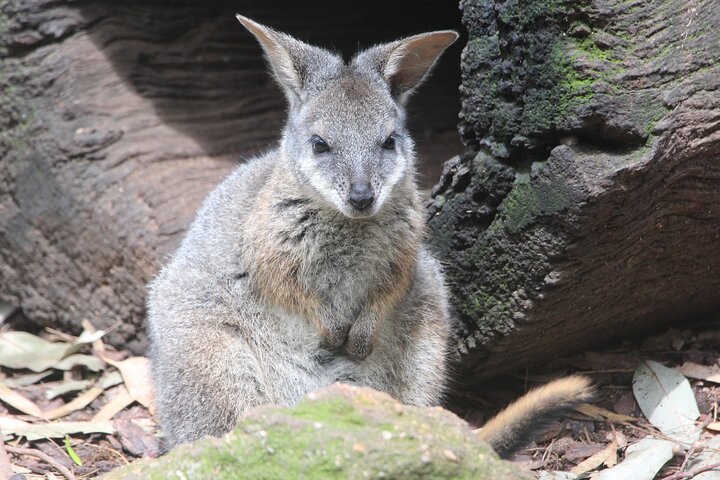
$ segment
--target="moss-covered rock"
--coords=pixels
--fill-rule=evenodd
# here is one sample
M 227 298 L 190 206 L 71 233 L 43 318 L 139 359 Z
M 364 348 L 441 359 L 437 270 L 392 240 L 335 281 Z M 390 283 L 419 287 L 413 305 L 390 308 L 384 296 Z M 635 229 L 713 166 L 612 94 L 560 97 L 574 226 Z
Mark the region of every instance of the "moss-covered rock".
M 385 394 L 368 389 L 337 384 L 310 394 L 295 408 L 263 407 L 249 411 L 234 431 L 221 438 L 207 438 L 191 444 L 180 446 L 160 459 L 142 460 L 103 476 L 104 480 L 230 479 L 271 479 L 286 478 L 333 479 L 337 478 L 440 479 L 507 480 L 532 478 L 510 463 L 500 460 L 490 448 L 476 438 L 466 423 L 451 413 L 440 408 L 422 408 L 403 406 Z

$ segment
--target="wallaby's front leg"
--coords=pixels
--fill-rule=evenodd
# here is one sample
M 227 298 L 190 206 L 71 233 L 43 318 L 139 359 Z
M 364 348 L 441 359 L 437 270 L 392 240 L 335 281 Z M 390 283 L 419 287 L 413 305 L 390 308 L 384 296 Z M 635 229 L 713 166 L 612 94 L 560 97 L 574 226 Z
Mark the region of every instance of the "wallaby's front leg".
M 375 333 L 377 325 L 382 313 L 372 308 L 364 308 L 356 319 L 349 331 L 345 348 L 348 355 L 355 360 L 362 360 L 368 357 L 372 353 Z
M 346 341 L 352 325 L 351 320 L 334 309 L 328 307 L 323 309 L 318 313 L 317 325 L 320 331 L 323 342 L 327 348 L 334 349 L 340 348 Z

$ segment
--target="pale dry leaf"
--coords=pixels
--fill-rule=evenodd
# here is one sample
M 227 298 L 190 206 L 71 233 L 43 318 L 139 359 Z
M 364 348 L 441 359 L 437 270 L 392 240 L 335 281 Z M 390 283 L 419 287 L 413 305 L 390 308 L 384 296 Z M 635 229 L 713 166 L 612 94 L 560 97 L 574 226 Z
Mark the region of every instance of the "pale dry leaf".
M 99 396 L 104 390 L 98 387 L 93 387 L 79 395 L 71 401 L 55 409 L 42 413 L 41 418 L 48 420 L 52 420 L 66 416 L 75 411 L 84 408 Z
M 637 418 L 631 416 L 623 415 L 601 408 L 591 404 L 584 403 L 577 406 L 575 410 L 595 420 L 607 420 L 613 423 L 619 423 L 634 422 L 638 420 Z
M 655 439 L 648 437 L 632 445 L 627 448 L 624 461 L 614 467 L 601 471 L 595 478 L 598 480 L 653 480 L 656 476 L 659 470 L 673 457 L 673 451 L 674 443 L 670 441 Z
M 9 378 L 3 379 L 2 382 L 6 385 L 11 388 L 22 386 L 26 386 L 34 384 L 47 377 L 54 373 L 53 371 L 46 371 L 44 372 L 36 373 L 20 375 Z
M 16 464 L 12 464 L 12 469 L 14 473 L 27 474 L 33 473 L 32 472 L 32 470 L 26 468 Z
M 110 420 L 118 413 L 135 401 L 133 397 L 130 394 L 125 386 L 120 386 L 116 395 L 96 413 L 92 420 L 95 421 L 105 421 Z
M 720 366 L 715 365 L 711 366 L 707 366 L 691 362 L 686 362 L 681 366 L 676 369 L 688 378 L 703 380 L 715 383 L 720 383 Z
M 145 357 L 133 357 L 120 361 L 115 361 L 103 356 L 104 360 L 120 370 L 126 387 L 131 396 L 139 403 L 147 408 L 154 415 L 156 410 L 154 390 L 151 376 L 149 360 Z
M 105 346 L 101 338 L 106 332 L 101 330 L 104 333 L 96 339 L 92 342 L 93 348 L 96 351 L 101 352 L 105 352 Z M 98 332 L 89 320 L 86 319 L 81 322 L 81 324 L 84 330 L 90 332 L 88 333 L 93 333 Z
M 69 370 L 74 367 L 80 365 L 85 367 L 95 372 L 103 370 L 105 366 L 101 359 L 93 355 L 79 354 L 73 354 L 66 357 L 52 365 L 52 368 L 63 370 Z
M 720 422 L 713 422 L 709 424 L 705 426 L 705 428 L 712 431 L 719 432 L 720 432 Z
M 67 435 L 97 433 L 113 434 L 116 431 L 110 422 L 89 422 L 85 421 L 75 422 L 28 423 L 18 419 L 7 417 L 0 417 L 0 429 L 5 438 L 20 437 L 26 437 L 28 441 L 32 441 L 47 438 L 63 438 Z
M 0 385 L 0 400 L 5 403 L 22 412 L 39 418 L 42 414 L 40 407 L 33 402 L 22 395 L 12 390 L 1 382 Z
M 610 467 L 614 466 L 617 462 L 617 453 L 618 445 L 617 441 L 612 441 L 606 448 L 586 459 L 570 470 L 571 473 L 578 475 L 594 470 L 603 465 Z
M 45 397 L 50 400 L 64 394 L 75 391 L 83 390 L 90 386 L 91 381 L 87 380 L 66 380 L 61 382 L 48 383 L 42 384 L 47 388 L 45 391 Z
M 0 333 L 0 365 L 14 369 L 29 369 L 35 372 L 43 372 L 53 367 L 63 356 L 70 344 L 59 342 L 51 342 L 26 332 L 11 331 Z
M 700 430 L 694 423 L 700 414 L 694 394 L 687 379 L 675 369 L 666 367 L 657 362 L 648 360 L 641 362 L 633 377 L 633 391 L 637 402 L 646 418 L 663 433 L 674 440 L 686 446 L 690 445 L 699 439 Z
M 26 332 L 16 331 L 0 332 L 0 365 L 14 369 L 28 369 L 38 373 L 51 369 L 68 370 L 79 364 L 95 371 L 101 370 L 104 366 L 101 360 L 96 357 L 88 355 L 72 354 L 82 345 L 63 342 L 52 342 Z
M 121 384 L 123 381 L 122 376 L 118 370 L 109 371 L 104 372 L 100 378 L 97 382 L 97 386 L 107 390 L 111 387 Z

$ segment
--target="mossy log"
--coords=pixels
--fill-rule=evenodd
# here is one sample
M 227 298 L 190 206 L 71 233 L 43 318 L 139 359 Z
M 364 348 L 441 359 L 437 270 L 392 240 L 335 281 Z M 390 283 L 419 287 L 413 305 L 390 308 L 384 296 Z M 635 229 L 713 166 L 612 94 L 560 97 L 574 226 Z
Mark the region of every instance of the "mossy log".
M 461 131 L 469 152 L 448 163 L 430 204 L 430 223 L 434 247 L 445 263 L 457 317 L 462 321 L 456 347 L 462 355 L 460 381 L 474 382 L 616 337 L 672 321 L 685 321 L 720 308 L 720 120 L 720 14 L 716 1 L 618 0 L 583 2 L 556 0 L 462 1 L 469 38 L 463 56 Z
M 311 42 L 351 54 L 359 47 L 427 30 L 460 26 L 460 13 L 453 4 L 419 6 L 410 0 L 390 3 L 374 0 L 343 9 L 335 1 L 273 2 L 214 0 L 203 2 L 176 1 L 78 2 L 0 0 L 0 296 L 21 308 L 30 320 L 76 334 L 85 318 L 99 328 L 111 329 L 108 342 L 142 352 L 146 341 L 143 326 L 145 285 L 175 248 L 205 195 L 243 158 L 268 148 L 277 141 L 285 114 L 285 100 L 269 76 L 258 43 L 234 19 L 237 11 Z M 433 115 L 412 114 L 419 152 L 431 160 L 424 167 L 436 179 L 443 161 L 464 149 L 456 133 L 460 43 L 440 67 L 432 82 L 412 106 Z

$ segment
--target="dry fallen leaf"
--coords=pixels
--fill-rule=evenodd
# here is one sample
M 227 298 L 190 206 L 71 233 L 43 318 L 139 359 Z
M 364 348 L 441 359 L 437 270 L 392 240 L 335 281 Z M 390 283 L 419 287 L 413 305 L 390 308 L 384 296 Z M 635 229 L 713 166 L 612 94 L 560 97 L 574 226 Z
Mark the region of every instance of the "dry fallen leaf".
M 32 385 L 49 376 L 53 374 L 53 371 L 46 371 L 44 372 L 36 373 L 13 376 L 12 378 L 6 378 L 2 380 L 2 383 L 11 388 L 22 386 Z
M 700 415 L 694 393 L 687 379 L 675 369 L 669 368 L 657 362 L 648 360 L 641 362 L 633 377 L 632 387 L 638 404 L 646 418 L 663 433 L 679 443 L 689 446 L 700 438 L 700 428 L 696 427 L 695 421 Z
M 580 404 L 574 409 L 577 411 L 595 420 L 607 420 L 613 423 L 617 423 L 634 422 L 638 420 L 637 418 L 630 416 L 618 414 L 591 404 Z
M 698 379 L 720 384 L 720 366 L 715 365 L 711 366 L 707 366 L 691 362 L 686 362 L 681 366 L 676 369 L 688 378 Z
M 22 412 L 39 418 L 42 414 L 40 407 L 30 400 L 18 393 L 12 390 L 0 382 L 0 400 L 5 403 Z
M 712 431 L 719 432 L 720 432 L 720 422 L 713 422 L 709 424 L 705 426 L 705 428 Z
M 99 396 L 104 390 L 98 387 L 93 387 L 79 395 L 71 401 L 55 409 L 41 414 L 41 418 L 48 420 L 52 420 L 66 416 L 75 411 L 84 408 Z
M 115 361 L 104 355 L 103 360 L 119 369 L 126 387 L 131 396 L 139 403 L 147 408 L 153 416 L 156 412 L 154 390 L 151 377 L 149 360 L 145 357 L 133 357 L 120 361 Z
M 70 392 L 83 390 L 90 386 L 91 382 L 90 380 L 65 380 L 60 382 L 44 383 L 42 386 L 46 388 L 45 392 L 45 396 L 48 400 L 52 400 L 52 399 Z
M 125 386 L 120 386 L 116 395 L 96 413 L 92 420 L 95 421 L 105 421 L 110 420 L 118 413 L 135 401 L 133 397 L 130 394 Z
M 76 365 L 82 365 L 95 371 L 102 369 L 103 364 L 96 356 L 76 354 L 77 350 L 87 342 L 79 338 L 72 343 L 66 342 L 52 342 L 27 332 L 17 331 L 0 332 L 0 366 L 16 369 L 29 369 L 35 372 L 43 372 L 50 369 L 68 370 Z M 96 336 L 92 335 L 85 338 L 91 340 Z
M 597 475 L 596 480 L 651 480 L 655 478 L 657 473 L 673 456 L 673 442 L 663 440 L 659 440 L 648 437 L 630 446 L 626 451 L 625 460 L 619 464 L 613 467 L 602 471 Z
M 36 424 L 25 422 L 15 418 L 5 417 L 0 417 L 0 430 L 4 436 L 21 437 L 26 437 L 28 441 L 32 441 L 45 438 L 63 438 L 67 435 L 79 434 L 100 433 L 112 434 L 116 431 L 110 422 L 88 422 L 84 421 L 76 422 L 63 422 L 41 423 Z
M 570 470 L 571 473 L 578 475 L 594 470 L 600 466 L 605 465 L 608 467 L 613 467 L 617 462 L 617 456 L 618 442 L 614 439 L 606 448 L 588 458 Z

